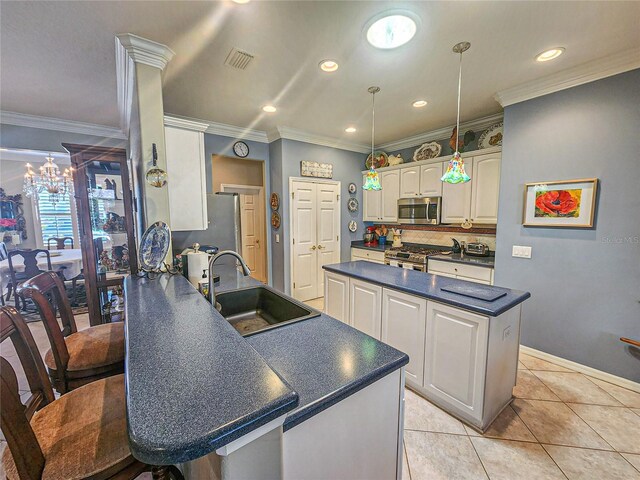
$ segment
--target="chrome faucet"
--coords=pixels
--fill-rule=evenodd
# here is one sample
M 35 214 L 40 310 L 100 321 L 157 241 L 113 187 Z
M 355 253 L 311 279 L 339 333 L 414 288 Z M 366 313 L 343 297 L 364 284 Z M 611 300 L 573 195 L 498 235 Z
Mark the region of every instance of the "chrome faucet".
M 223 256 L 228 255 L 234 256 L 239 262 L 242 268 L 244 276 L 249 276 L 251 272 L 249 268 L 246 264 L 242 257 L 236 252 L 231 250 L 224 250 L 210 257 L 208 264 L 208 296 L 211 303 L 216 309 L 220 310 L 216 301 L 214 282 L 213 266 L 217 259 Z

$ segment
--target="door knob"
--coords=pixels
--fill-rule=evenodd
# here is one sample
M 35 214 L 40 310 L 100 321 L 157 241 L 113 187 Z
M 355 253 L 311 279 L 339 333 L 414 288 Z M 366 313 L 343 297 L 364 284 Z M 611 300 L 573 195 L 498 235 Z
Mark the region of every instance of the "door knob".
M 316 250 L 317 247 L 315 245 L 311 247 L 311 250 Z
M 317 249 L 318 248 L 320 250 L 324 248 L 326 248 L 321 245 L 318 245 Z

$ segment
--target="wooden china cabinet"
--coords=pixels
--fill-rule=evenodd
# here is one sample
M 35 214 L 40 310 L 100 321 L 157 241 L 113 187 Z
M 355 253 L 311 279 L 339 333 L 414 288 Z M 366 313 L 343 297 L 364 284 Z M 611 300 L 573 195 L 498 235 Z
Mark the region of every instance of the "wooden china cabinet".
M 83 270 L 91 326 L 124 318 L 124 310 L 123 281 L 126 276 L 137 272 L 137 260 L 134 227 L 134 214 L 126 151 L 125 149 L 62 143 L 63 147 L 70 153 L 72 165 L 74 169 L 73 179 L 83 263 Z

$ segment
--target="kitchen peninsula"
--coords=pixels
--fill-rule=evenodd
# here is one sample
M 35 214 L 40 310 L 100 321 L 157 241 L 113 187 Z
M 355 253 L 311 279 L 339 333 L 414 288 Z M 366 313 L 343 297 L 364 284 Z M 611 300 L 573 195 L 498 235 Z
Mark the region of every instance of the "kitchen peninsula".
M 325 266 L 325 313 L 409 354 L 410 361 L 405 370 L 407 385 L 434 403 L 478 430 L 484 431 L 512 400 L 512 390 L 516 383 L 520 330 L 520 304 L 530 297 L 530 293 L 466 281 L 455 278 L 377 264 L 365 260 Z
M 126 368 L 127 410 L 130 447 L 136 458 L 152 464 L 181 464 L 187 479 L 280 478 L 284 479 L 327 478 L 400 478 L 401 468 L 404 380 L 403 370 L 409 359 L 407 355 L 323 314 L 313 318 L 243 337 L 205 299 L 184 277 L 164 274 L 154 279 L 128 278 L 125 283 L 127 317 L 126 330 Z M 222 279 L 216 286 L 217 293 L 256 286 L 256 280 L 243 276 L 232 267 L 220 266 L 215 269 Z

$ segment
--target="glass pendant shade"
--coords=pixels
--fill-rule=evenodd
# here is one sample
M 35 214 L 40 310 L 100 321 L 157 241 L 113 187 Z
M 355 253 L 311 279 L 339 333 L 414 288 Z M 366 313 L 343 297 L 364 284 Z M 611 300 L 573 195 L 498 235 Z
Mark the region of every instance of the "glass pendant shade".
M 157 166 L 157 150 L 155 142 L 152 146 L 152 156 L 153 164 L 152 168 L 147 171 L 146 175 L 146 179 L 147 183 L 156 188 L 160 188 L 166 185 L 167 181 L 167 174 L 164 170 Z
M 459 153 L 455 152 L 453 156 L 450 160 L 445 173 L 441 178 L 441 181 L 452 184 L 465 183 L 470 181 L 470 177 L 466 173 L 464 167 L 464 162 Z
M 378 172 L 372 166 L 367 173 L 363 187 L 363 190 L 372 191 L 378 190 L 382 190 L 379 178 Z

